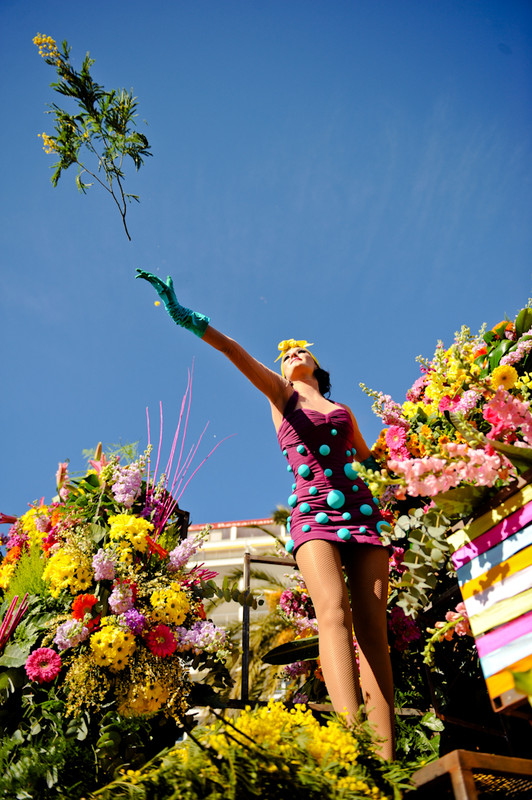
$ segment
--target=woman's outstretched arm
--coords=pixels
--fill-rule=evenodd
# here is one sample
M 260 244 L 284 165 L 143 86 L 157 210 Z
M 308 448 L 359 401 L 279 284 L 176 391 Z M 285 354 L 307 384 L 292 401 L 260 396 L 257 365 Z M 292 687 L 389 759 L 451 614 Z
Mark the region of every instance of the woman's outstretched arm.
M 204 340 L 208 344 L 224 354 L 250 381 L 258 390 L 265 394 L 273 405 L 282 411 L 291 392 L 291 387 L 287 380 L 255 359 L 240 345 L 234 340 L 218 331 L 210 325 L 210 318 L 202 314 L 182 306 L 177 299 L 171 277 L 167 278 L 166 282 L 157 276 L 144 270 L 137 269 L 137 277 L 142 278 L 150 283 L 155 289 L 161 298 L 168 313 L 176 324 L 192 332 Z
M 274 406 L 282 410 L 292 390 L 288 381 L 280 375 L 267 367 L 252 356 L 237 342 L 214 328 L 209 324 L 202 338 L 205 342 L 224 354 L 245 376 L 251 383 L 269 399 Z

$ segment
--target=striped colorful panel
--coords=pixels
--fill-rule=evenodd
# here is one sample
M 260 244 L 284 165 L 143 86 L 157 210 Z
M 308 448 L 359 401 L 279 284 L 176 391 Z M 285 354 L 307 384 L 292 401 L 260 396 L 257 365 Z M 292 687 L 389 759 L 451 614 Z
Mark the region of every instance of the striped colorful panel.
M 532 633 L 524 636 L 487 655 L 480 660 L 481 666 L 485 677 L 487 678 L 508 667 L 518 661 L 532 654 Z
M 461 587 L 462 598 L 465 600 L 474 595 L 485 591 L 499 582 L 504 578 L 514 575 L 532 564 L 532 545 L 517 552 L 510 558 L 499 564 L 493 566 L 480 576 L 469 581 Z
M 481 658 L 493 651 L 498 649 L 520 637 L 532 632 L 532 612 L 529 613 L 500 627 L 476 639 L 476 644 L 478 653 Z
M 451 549 L 455 551 L 451 557 L 456 570 L 457 569 L 477 556 L 492 548 L 505 539 L 525 526 L 532 521 L 532 502 L 528 500 L 527 505 L 512 509 L 505 518 L 494 524 L 491 529 L 483 529 L 476 532 L 475 536 L 471 536 L 471 530 L 477 521 L 462 530 L 450 535 L 448 539 Z M 532 485 L 528 485 L 513 497 L 520 495 L 527 489 L 532 490 Z
M 459 585 L 462 586 L 470 580 L 478 577 L 494 566 L 509 558 L 517 552 L 527 546 L 532 544 L 532 524 L 513 534 L 486 552 L 482 553 L 457 569 L 457 576 Z
M 473 540 L 492 528 L 511 514 L 532 501 L 532 484 L 527 484 L 520 490 L 512 495 L 506 500 L 494 509 L 475 519 L 468 525 L 462 529 L 457 531 L 449 537 L 449 541 L 453 549 L 456 550 L 464 544 Z
M 480 614 L 470 617 L 470 623 L 473 634 L 476 637 L 485 632 L 527 613 L 532 610 L 532 589 L 528 589 L 520 594 L 509 599 L 503 600 Z
M 496 674 L 486 679 L 486 683 L 488 690 L 489 696 L 493 698 L 497 697 L 509 690 L 514 688 L 514 681 L 510 671 L 517 672 L 523 672 L 532 669 L 532 654 Z
M 526 590 L 532 588 L 532 565 L 523 570 L 508 576 L 488 587 L 482 591 L 465 600 L 466 609 L 469 616 L 478 615 L 501 601 L 517 595 Z

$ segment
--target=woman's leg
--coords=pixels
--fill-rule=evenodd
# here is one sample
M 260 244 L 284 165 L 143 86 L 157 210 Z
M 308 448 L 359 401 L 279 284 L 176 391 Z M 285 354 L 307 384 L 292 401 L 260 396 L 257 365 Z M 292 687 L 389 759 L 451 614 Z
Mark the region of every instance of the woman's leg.
M 383 758 L 394 759 L 394 701 L 393 682 L 387 634 L 388 554 L 387 548 L 362 544 L 353 547 L 347 555 L 345 566 L 350 588 L 355 635 L 358 647 L 362 689 L 368 718 L 377 735 L 384 740 L 379 747 L 379 751 Z
M 347 721 L 353 723 L 361 703 L 359 676 L 353 645 L 352 616 L 338 546 L 331 542 L 320 540 L 312 540 L 301 545 L 297 552 L 296 559 L 315 609 L 319 628 L 319 644 L 321 665 L 328 692 L 336 713 L 347 713 Z

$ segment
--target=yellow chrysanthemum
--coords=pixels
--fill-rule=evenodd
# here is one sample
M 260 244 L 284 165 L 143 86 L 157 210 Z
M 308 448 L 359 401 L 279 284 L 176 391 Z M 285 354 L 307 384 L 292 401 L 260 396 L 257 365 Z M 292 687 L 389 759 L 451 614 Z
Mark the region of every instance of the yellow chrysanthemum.
M 158 684 L 152 683 L 148 684 L 131 686 L 128 693 L 119 704 L 118 709 L 119 713 L 125 717 L 139 716 L 144 715 L 149 716 L 156 713 L 168 699 L 169 695 L 168 689 Z
M 508 390 L 514 387 L 518 379 L 518 374 L 515 368 L 510 365 L 502 365 L 495 368 L 491 376 L 491 382 L 492 386 L 495 390 L 502 386 L 504 389 Z
M 50 592 L 53 597 L 58 597 L 61 591 L 69 589 L 72 595 L 85 591 L 91 586 L 94 573 L 87 556 L 77 550 L 61 548 L 50 557 L 43 573 L 43 580 L 50 582 Z
M 16 564 L 12 563 L 7 563 L 0 566 L 0 589 L 7 590 L 8 587 L 16 567 Z
M 151 595 L 150 602 L 154 610 L 154 617 L 159 621 L 172 624 L 181 625 L 184 621 L 187 614 L 190 610 L 190 605 L 189 598 L 178 583 L 174 582 L 171 586 L 164 589 L 154 591 Z
M 108 667 L 111 672 L 117 672 L 124 669 L 136 648 L 135 637 L 129 630 L 124 630 L 107 617 L 102 622 L 102 627 L 100 631 L 93 633 L 90 639 L 90 645 L 93 652 L 96 663 L 102 667 Z
M 109 518 L 110 528 L 109 534 L 110 540 L 117 543 L 121 549 L 127 550 L 132 547 L 136 551 L 144 553 L 147 549 L 148 545 L 148 538 L 149 534 L 154 528 L 153 524 L 144 519 L 128 514 L 119 514 Z

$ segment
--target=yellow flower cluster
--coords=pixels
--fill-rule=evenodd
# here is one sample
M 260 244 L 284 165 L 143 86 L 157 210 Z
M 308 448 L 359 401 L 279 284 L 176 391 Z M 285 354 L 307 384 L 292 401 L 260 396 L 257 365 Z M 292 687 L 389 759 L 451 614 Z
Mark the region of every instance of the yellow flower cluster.
M 44 506 L 32 507 L 24 514 L 19 519 L 19 523 L 22 527 L 23 531 L 29 536 L 30 544 L 40 543 L 42 539 L 43 535 L 36 527 L 36 518 L 37 518 L 48 513 L 48 508 Z
M 179 583 L 175 582 L 165 589 L 155 590 L 151 595 L 150 602 L 154 610 L 154 614 L 155 618 L 162 622 L 179 625 L 183 623 L 187 614 L 190 610 L 190 604 L 189 599 L 181 587 Z
M 72 548 L 61 548 L 51 556 L 43 572 L 43 580 L 50 582 L 50 592 L 53 597 L 58 597 L 61 591 L 69 589 L 72 595 L 88 590 L 92 583 L 93 571 L 87 556 L 81 552 Z
M 358 747 L 356 739 L 349 730 L 336 721 L 329 721 L 325 727 L 321 726 L 311 713 L 302 706 L 297 706 L 290 710 L 271 699 L 266 707 L 253 710 L 246 708 L 235 722 L 236 729 L 260 746 L 264 746 L 280 755 L 290 756 L 293 751 L 293 741 L 305 734 L 304 746 L 320 766 L 331 761 L 354 764 L 358 757 Z M 208 743 L 223 754 L 230 748 L 226 737 L 215 732 L 216 726 L 211 726 L 211 732 Z M 247 741 L 243 736 L 241 741 L 244 745 Z
M 36 134 L 43 139 L 43 148 L 48 155 L 53 152 L 57 152 L 58 150 L 55 140 L 44 132 L 41 134 Z
M 108 667 L 113 673 L 124 669 L 136 648 L 135 637 L 129 630 L 124 630 L 117 625 L 115 618 L 105 617 L 102 621 L 102 628 L 91 636 L 90 643 L 97 665 L 101 667 Z
M 120 556 L 120 560 L 125 561 L 132 561 L 133 550 L 143 553 L 146 552 L 148 545 L 148 538 L 149 534 L 154 528 L 153 524 L 144 519 L 128 514 L 120 514 L 109 517 L 110 529 L 109 534 L 110 540 L 118 544 L 121 551 Z
M 145 715 L 152 715 L 158 711 L 168 699 L 169 693 L 167 688 L 155 683 L 140 685 L 133 685 L 127 694 L 119 705 L 118 710 L 122 716 L 127 717 Z
M 39 55 L 44 58 L 53 58 L 59 61 L 59 54 L 55 40 L 51 37 L 39 33 L 33 38 L 33 42 L 39 49 Z
M 16 563 L 5 563 L 0 566 L 0 589 L 7 590 L 12 577 L 16 567 Z

